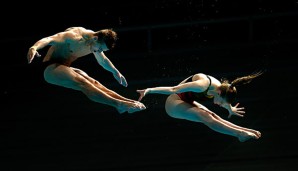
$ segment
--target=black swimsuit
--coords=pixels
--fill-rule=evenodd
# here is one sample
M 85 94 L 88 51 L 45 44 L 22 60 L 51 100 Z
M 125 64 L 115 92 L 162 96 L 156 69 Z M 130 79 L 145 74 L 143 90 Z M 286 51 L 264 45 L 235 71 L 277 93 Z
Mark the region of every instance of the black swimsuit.
M 207 95 L 207 93 L 211 85 L 211 80 L 209 76 L 207 75 L 206 75 L 210 82 L 208 87 L 205 91 L 200 93 L 192 92 L 185 92 L 176 94 L 182 99 L 180 100 L 182 100 L 190 104 L 193 104 L 194 101 L 204 101 L 208 100 L 213 99 L 213 96 Z M 192 77 L 191 77 L 185 82 L 190 82 L 192 81 Z

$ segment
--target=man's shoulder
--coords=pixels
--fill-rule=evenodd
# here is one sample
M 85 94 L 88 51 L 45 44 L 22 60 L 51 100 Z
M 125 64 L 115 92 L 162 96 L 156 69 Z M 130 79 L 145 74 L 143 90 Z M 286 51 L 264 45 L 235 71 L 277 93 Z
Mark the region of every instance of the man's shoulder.
M 70 27 L 65 30 L 65 32 L 74 32 L 79 34 L 83 34 L 87 32 L 94 32 L 92 30 L 84 28 L 85 27 L 76 26 L 78 27 Z
M 86 29 L 84 27 L 78 26 L 73 26 L 75 27 L 70 27 L 65 30 L 66 31 L 68 31 L 76 29 Z

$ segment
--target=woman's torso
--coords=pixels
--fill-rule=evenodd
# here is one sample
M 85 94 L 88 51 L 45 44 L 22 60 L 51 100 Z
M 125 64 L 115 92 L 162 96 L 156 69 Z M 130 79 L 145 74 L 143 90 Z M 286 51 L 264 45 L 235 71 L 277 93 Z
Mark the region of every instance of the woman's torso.
M 213 99 L 213 96 L 209 95 L 208 96 L 208 91 L 210 88 L 212 82 L 210 76 L 206 75 L 207 79 L 209 80 L 209 84 L 207 88 L 207 89 L 202 92 L 185 92 L 176 94 L 180 97 L 180 99 L 188 103 L 192 104 L 194 100 L 195 101 L 198 101 L 196 102 L 211 100 Z M 189 77 L 185 82 L 185 83 L 187 82 L 191 82 L 193 77 Z

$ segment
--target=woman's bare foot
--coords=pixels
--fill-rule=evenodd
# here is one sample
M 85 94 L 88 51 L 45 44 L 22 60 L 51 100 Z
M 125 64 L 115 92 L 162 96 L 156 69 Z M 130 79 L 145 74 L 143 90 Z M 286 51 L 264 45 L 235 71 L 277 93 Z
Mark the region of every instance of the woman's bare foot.
M 248 140 L 253 138 L 254 139 L 259 139 L 260 135 L 259 137 L 257 134 L 250 132 L 246 131 L 242 131 L 238 134 L 238 138 L 240 142 L 244 142 Z
M 250 129 L 246 129 L 248 130 L 244 130 L 250 132 L 254 134 L 259 138 L 261 137 L 261 132 L 260 132 L 256 130 Z

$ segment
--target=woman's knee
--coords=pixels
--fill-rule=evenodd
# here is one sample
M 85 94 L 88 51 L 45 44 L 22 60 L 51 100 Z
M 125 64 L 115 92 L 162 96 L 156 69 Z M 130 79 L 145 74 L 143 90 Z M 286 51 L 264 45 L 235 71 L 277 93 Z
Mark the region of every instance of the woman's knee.
M 179 115 L 176 113 L 166 109 L 166 112 L 168 116 L 173 118 L 180 119 L 181 119 L 181 115 L 179 118 Z
M 200 109 L 193 109 L 196 111 L 194 111 L 190 113 L 189 113 L 187 117 L 191 118 L 193 120 L 197 120 L 195 121 L 201 122 L 205 124 L 210 125 L 213 123 L 214 123 L 215 119 L 210 113 L 204 110 Z
M 216 118 L 214 117 L 213 116 L 211 113 L 205 111 L 202 113 L 204 113 L 201 118 L 202 123 L 203 123 L 208 126 L 209 126 L 213 125 L 216 121 Z

